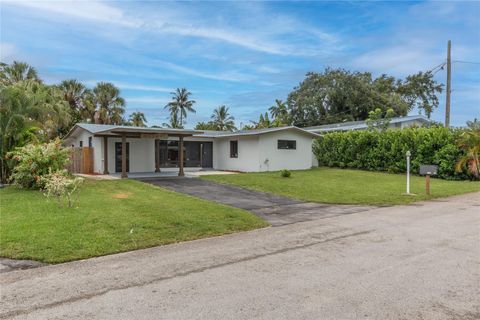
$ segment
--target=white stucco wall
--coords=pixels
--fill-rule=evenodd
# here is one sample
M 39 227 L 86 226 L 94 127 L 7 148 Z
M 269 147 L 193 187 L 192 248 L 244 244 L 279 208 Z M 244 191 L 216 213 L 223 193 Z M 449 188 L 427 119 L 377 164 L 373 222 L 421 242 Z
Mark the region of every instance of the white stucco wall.
M 154 172 L 155 168 L 155 156 L 154 152 L 155 148 L 154 139 L 143 139 L 127 138 L 127 143 L 129 143 L 129 164 L 130 168 L 129 172 Z M 108 169 L 110 173 L 115 173 L 115 142 L 122 142 L 121 138 L 112 138 L 108 137 Z
M 312 167 L 312 144 L 313 140 L 311 136 L 299 132 L 294 130 L 286 130 L 277 132 L 267 133 L 259 136 L 259 159 L 260 171 L 275 171 L 284 169 L 297 170 L 308 169 Z M 278 140 L 296 140 L 296 149 L 278 149 Z
M 310 168 L 315 161 L 312 157 L 312 137 L 292 130 L 287 130 L 252 136 L 240 136 L 224 138 L 205 138 L 193 137 L 185 138 L 185 141 L 213 141 L 213 168 L 219 170 L 228 170 L 245 172 L 274 171 L 283 169 L 296 170 Z M 130 145 L 130 172 L 151 172 L 155 171 L 154 139 L 127 139 Z M 92 145 L 94 149 L 94 172 L 102 174 L 104 166 L 103 137 L 95 137 L 90 132 L 80 129 L 69 145 L 73 143 L 75 147 L 79 147 L 79 142 L 83 140 L 83 146 L 88 146 L 88 138 L 92 137 Z M 108 169 L 110 173 L 115 173 L 115 142 L 121 142 L 121 138 L 108 137 Z M 296 140 L 296 150 L 291 150 L 278 149 L 278 139 L 283 140 Z M 238 158 L 230 158 L 230 144 L 231 140 L 238 141 Z M 178 138 L 172 137 L 168 140 L 178 140 Z M 264 162 L 268 159 L 268 165 Z
M 258 146 L 259 138 L 258 136 L 248 137 L 242 137 L 223 138 L 215 138 L 213 154 L 214 159 L 213 163 L 214 169 L 221 170 L 226 170 L 248 172 L 255 172 L 260 170 Z M 230 158 L 230 141 L 238 141 L 238 158 Z

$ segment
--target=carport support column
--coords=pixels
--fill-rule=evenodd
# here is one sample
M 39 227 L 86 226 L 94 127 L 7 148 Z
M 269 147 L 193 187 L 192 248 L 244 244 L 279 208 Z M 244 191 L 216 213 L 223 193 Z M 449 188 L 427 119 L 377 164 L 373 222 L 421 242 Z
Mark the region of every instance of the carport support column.
M 184 163 L 183 148 L 183 136 L 179 136 L 179 147 L 178 151 L 179 157 L 179 171 L 178 176 L 184 176 L 184 168 L 183 161 Z
M 122 166 L 121 178 L 128 178 L 127 172 L 127 152 L 126 147 L 127 149 L 126 142 L 126 135 L 124 132 L 122 135 L 122 150 L 121 152 Z
M 104 162 L 104 167 L 103 174 L 109 174 L 108 169 L 108 138 L 109 137 L 105 136 L 103 138 L 103 144 Z
M 160 164 L 159 166 L 160 158 L 160 152 L 159 148 L 160 148 L 159 140 L 157 139 L 155 139 L 155 172 L 160 172 Z

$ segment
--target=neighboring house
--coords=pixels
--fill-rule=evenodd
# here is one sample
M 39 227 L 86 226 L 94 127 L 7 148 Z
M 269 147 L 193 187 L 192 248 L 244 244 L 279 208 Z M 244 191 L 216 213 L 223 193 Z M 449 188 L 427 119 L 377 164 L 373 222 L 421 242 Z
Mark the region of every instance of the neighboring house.
M 363 130 L 368 129 L 368 126 L 365 121 L 351 121 L 347 122 L 324 125 L 303 128 L 304 130 L 320 134 L 335 131 Z M 420 126 L 425 125 L 430 123 L 430 120 L 425 117 L 421 115 L 415 115 L 411 116 L 399 117 L 392 118 L 389 124 L 388 129 L 400 129 L 413 126 Z
M 312 165 L 312 143 L 317 134 L 297 127 L 283 127 L 233 132 L 215 131 L 200 131 L 194 130 L 89 124 L 78 123 L 74 126 L 64 139 L 64 145 L 75 147 L 93 147 L 93 172 L 101 174 L 120 172 L 124 177 L 129 172 L 150 172 L 159 171 L 163 168 L 179 168 L 179 174 L 183 175 L 183 167 L 204 168 L 248 172 L 271 171 L 285 169 L 295 170 L 300 169 L 309 169 Z M 184 153 L 177 152 L 183 147 Z M 123 159 L 127 160 L 123 167 Z M 125 149 L 126 153 L 121 152 Z

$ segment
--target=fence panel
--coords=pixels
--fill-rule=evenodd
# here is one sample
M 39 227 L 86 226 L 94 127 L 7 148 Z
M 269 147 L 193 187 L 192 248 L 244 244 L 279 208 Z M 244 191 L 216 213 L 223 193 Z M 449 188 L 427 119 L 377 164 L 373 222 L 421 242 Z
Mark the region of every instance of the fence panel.
M 67 168 L 69 172 L 73 173 L 92 174 L 93 172 L 93 147 L 73 147 L 72 152 L 70 158 L 70 162 Z

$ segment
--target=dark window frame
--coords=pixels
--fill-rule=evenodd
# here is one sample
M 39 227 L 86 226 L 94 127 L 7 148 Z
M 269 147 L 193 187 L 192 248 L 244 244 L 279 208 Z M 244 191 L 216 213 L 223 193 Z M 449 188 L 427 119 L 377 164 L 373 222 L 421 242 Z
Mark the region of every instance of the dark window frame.
M 92 137 L 88 137 L 88 147 L 91 147 L 89 148 L 93 147 L 93 138 Z
M 230 143 L 230 158 L 238 158 L 238 140 L 231 140 Z
M 296 150 L 296 140 L 287 140 L 281 139 L 283 140 L 278 139 L 280 140 L 277 140 L 277 149 L 282 150 Z
M 83 140 L 80 140 L 79 143 L 79 147 L 83 147 Z

